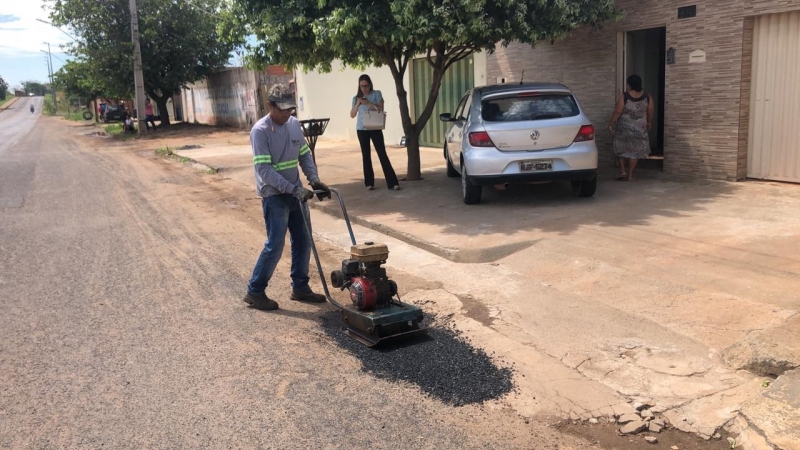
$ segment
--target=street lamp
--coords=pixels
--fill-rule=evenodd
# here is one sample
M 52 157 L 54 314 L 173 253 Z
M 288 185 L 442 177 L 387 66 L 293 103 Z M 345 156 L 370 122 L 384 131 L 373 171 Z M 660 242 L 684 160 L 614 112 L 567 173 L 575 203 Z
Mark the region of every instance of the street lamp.
M 36 20 L 43 23 L 47 24 L 57 29 L 69 37 L 73 40 L 78 40 L 71 35 L 60 28 L 56 26 L 50 22 L 40 19 L 37 18 Z

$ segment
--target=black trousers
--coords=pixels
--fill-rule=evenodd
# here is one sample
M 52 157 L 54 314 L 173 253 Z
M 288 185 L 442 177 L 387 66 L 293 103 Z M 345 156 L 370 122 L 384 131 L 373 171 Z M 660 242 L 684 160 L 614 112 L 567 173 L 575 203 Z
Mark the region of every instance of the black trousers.
M 388 188 L 391 189 L 399 184 L 397 177 L 386 152 L 382 130 L 357 130 L 357 134 L 362 152 L 364 179 L 366 187 L 374 186 L 374 175 L 371 156 L 370 145 L 370 139 L 374 145 L 380 161 L 385 177 Z

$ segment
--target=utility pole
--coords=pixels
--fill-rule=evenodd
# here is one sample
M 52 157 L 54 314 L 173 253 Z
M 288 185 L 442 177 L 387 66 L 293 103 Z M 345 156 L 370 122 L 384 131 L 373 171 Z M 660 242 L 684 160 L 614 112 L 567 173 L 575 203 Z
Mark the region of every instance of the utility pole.
M 46 66 L 48 75 L 48 79 L 52 80 L 52 75 L 51 68 L 48 59 L 47 52 L 42 51 L 45 53 L 44 59 Z M 44 103 L 42 103 L 42 112 L 43 114 L 45 110 L 44 106 Z M 46 96 L 46 90 L 43 95 Z M 51 82 L 51 87 L 52 85 L 52 81 Z M 25 94 L 28 95 L 28 93 Z
M 135 92 L 135 97 L 137 113 L 138 133 L 145 133 L 146 129 L 144 121 L 145 95 L 144 91 L 142 67 L 141 51 L 139 39 L 138 20 L 138 16 L 136 0 L 130 0 L 131 31 L 132 35 L 132 41 L 134 44 L 134 70 Z
M 52 62 L 52 56 L 49 42 L 44 42 L 48 45 L 49 67 L 48 65 L 49 70 L 49 74 L 52 96 L 53 94 L 54 111 L 54 115 L 57 115 L 57 102 L 55 89 L 53 77 Z

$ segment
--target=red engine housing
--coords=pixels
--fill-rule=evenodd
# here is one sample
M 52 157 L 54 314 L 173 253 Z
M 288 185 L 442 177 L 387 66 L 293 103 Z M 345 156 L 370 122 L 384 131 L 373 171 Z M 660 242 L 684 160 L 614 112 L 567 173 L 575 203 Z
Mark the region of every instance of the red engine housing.
M 353 277 L 351 280 L 352 284 L 349 288 L 350 296 L 353 303 L 359 310 L 373 310 L 377 305 L 378 294 L 375 286 L 369 279 L 361 277 Z

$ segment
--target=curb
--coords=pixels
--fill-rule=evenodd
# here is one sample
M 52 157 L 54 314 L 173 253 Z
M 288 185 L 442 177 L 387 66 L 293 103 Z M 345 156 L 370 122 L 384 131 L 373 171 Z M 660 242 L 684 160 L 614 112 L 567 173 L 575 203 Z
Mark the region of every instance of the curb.
M 444 247 L 409 234 L 397 230 L 379 223 L 371 221 L 360 216 L 349 214 L 350 222 L 371 229 L 448 260 L 457 263 L 491 263 L 533 246 L 542 239 L 532 240 L 498 246 L 479 249 L 461 249 Z M 338 218 L 343 218 L 341 210 L 338 206 L 330 206 L 320 202 L 308 202 L 309 207 Z
M 2 112 L 9 108 L 9 107 L 17 101 L 20 97 L 14 97 L 3 105 L 4 106 L 0 106 L 0 112 Z
M 197 160 L 187 157 L 175 152 L 170 150 L 170 154 L 166 155 L 161 155 L 154 151 L 155 155 L 164 159 L 168 159 L 185 165 L 190 165 L 195 170 L 200 172 L 204 172 L 208 174 L 215 174 L 219 172 L 219 169 L 197 161 Z

